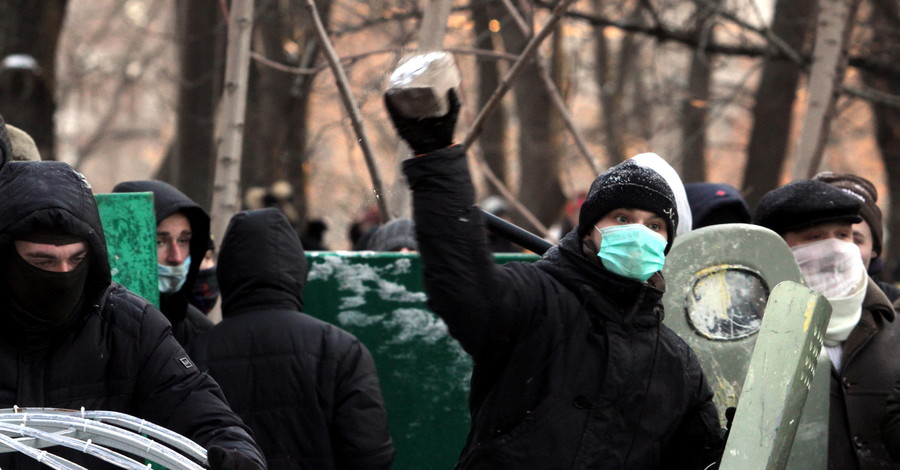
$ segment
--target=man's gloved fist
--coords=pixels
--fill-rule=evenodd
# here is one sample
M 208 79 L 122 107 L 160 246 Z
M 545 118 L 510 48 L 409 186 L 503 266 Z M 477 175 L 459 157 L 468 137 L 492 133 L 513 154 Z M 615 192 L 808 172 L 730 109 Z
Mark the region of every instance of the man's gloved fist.
M 210 470 L 263 470 L 262 466 L 254 460 L 236 450 L 231 450 L 217 446 L 213 446 L 208 449 L 207 459 Z
M 392 105 L 389 99 L 385 95 L 385 105 L 392 121 L 400 137 L 407 142 L 416 155 L 424 154 L 448 147 L 453 143 L 453 134 L 460 107 L 460 101 L 455 89 L 449 89 L 448 94 L 449 111 L 444 115 L 438 117 L 418 119 L 405 117 Z

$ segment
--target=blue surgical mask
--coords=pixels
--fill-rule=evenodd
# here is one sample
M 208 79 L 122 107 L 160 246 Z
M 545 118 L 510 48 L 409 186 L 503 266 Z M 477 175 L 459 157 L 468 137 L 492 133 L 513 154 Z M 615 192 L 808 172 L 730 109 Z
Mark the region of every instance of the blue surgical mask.
M 602 236 L 598 256 L 606 269 L 616 274 L 644 282 L 663 267 L 665 259 L 665 250 L 667 243 L 665 238 L 641 224 L 628 224 L 611 226 L 600 229 L 596 228 Z
M 186 280 L 189 270 L 192 257 L 188 256 L 179 266 L 170 266 L 158 264 L 158 284 L 160 293 L 174 293 L 179 291 L 183 286 Z

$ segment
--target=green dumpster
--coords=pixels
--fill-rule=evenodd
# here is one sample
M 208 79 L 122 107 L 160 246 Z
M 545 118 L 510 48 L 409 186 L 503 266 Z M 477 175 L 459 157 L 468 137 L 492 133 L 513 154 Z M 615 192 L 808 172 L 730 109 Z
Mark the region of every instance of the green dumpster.
M 422 281 L 422 266 L 418 254 L 357 252 L 308 252 L 307 256 L 310 267 L 309 281 L 304 291 L 304 312 L 351 332 L 369 348 L 375 360 L 389 417 L 389 425 L 396 449 L 395 468 L 399 470 L 453 468 L 467 436 L 469 424 L 467 405 L 471 360 L 455 340 L 450 337 L 443 321 L 427 308 Z M 535 255 L 503 254 L 496 257 L 499 263 L 536 260 Z

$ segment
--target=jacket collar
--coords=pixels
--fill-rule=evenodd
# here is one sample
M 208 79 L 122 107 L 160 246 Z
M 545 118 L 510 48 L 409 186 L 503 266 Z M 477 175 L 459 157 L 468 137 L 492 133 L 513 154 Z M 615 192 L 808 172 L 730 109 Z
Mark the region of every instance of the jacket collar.
M 869 277 L 866 293 L 863 302 L 863 311 L 860 319 L 842 346 L 843 355 L 847 358 L 843 361 L 848 363 L 852 356 L 880 331 L 884 321 L 893 322 L 895 317 L 895 312 L 889 300 L 878 285 Z
M 661 300 L 665 287 L 665 283 L 660 273 L 656 273 L 646 283 L 614 274 L 603 267 L 601 263 L 590 259 L 584 254 L 581 241 L 574 230 L 563 238 L 557 246 L 552 247 L 536 265 L 554 277 L 576 295 L 582 303 L 590 307 L 588 310 L 593 320 L 598 316 L 605 321 L 647 328 L 658 325 L 663 319 Z

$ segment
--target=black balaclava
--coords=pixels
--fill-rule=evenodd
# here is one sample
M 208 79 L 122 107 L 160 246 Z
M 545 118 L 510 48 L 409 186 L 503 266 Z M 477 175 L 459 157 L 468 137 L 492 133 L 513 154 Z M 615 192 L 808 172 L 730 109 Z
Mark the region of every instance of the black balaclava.
M 22 258 L 13 244 L 7 254 L 4 269 L 5 282 L 9 289 L 13 312 L 23 324 L 32 326 L 39 325 L 58 325 L 64 323 L 78 307 L 83 296 L 90 264 L 87 256 L 73 271 L 63 272 L 48 271 L 32 265 Z M 27 241 L 60 245 L 76 243 L 82 240 L 63 234 L 51 234 L 43 233 L 21 238 Z

